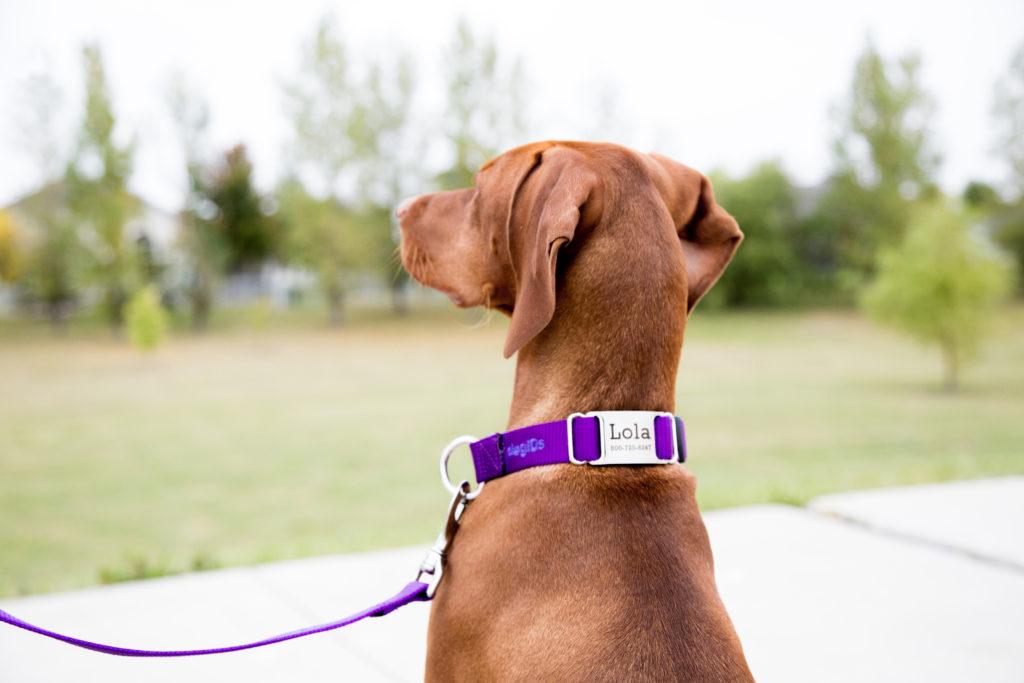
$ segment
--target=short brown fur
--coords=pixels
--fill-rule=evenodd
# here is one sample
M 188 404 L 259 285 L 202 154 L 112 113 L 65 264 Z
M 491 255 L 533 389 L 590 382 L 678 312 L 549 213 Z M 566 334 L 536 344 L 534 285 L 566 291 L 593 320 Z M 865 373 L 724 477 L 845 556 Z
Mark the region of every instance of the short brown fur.
M 674 410 L 675 380 L 687 314 L 723 271 L 743 236 L 734 220 L 716 204 L 706 177 L 674 161 L 609 144 L 542 142 L 514 149 L 482 167 L 475 188 L 418 197 L 400 206 L 403 263 L 417 280 L 448 294 L 459 306 L 487 305 L 512 316 L 504 355 L 518 354 L 508 429 L 565 418 L 571 413 L 598 410 Z M 598 468 L 557 465 L 526 470 L 492 481 L 465 512 L 431 611 L 426 676 L 431 681 L 510 680 L 623 681 L 627 680 L 752 681 L 737 635 L 716 590 L 710 544 L 695 501 L 696 480 L 682 465 Z

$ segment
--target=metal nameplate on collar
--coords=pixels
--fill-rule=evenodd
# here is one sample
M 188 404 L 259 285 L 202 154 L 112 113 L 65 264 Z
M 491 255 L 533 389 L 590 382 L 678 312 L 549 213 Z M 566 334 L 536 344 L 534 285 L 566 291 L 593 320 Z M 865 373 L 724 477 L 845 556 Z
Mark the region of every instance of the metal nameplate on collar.
M 670 464 L 679 461 L 679 447 L 676 435 L 675 416 L 671 413 L 647 411 L 596 411 L 587 413 L 574 413 L 567 419 L 569 461 L 574 464 L 605 465 L 639 465 Z M 600 456 L 595 460 L 585 461 L 575 459 L 573 443 L 573 421 L 579 417 L 597 418 L 599 427 Z M 660 417 L 668 418 L 671 428 L 667 436 L 671 446 L 671 458 L 659 458 L 656 437 L 656 420 Z

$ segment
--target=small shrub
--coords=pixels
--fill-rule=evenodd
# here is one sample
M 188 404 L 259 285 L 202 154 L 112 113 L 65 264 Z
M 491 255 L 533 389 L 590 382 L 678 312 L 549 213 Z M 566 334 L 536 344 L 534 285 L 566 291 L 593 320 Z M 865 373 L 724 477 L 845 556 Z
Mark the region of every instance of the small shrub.
M 133 557 L 124 566 L 102 568 L 99 572 L 99 579 L 102 584 L 108 584 L 154 578 L 180 573 L 161 562 L 154 563 L 143 557 Z
M 168 315 L 161 302 L 159 293 L 156 287 L 150 284 L 136 292 L 129 301 L 126 312 L 126 317 L 131 343 L 137 348 L 144 351 L 149 351 L 154 349 L 162 343 L 166 335 Z
M 937 344 L 942 352 L 945 368 L 945 388 L 950 391 L 956 390 L 962 363 L 974 350 L 987 327 L 994 308 L 1010 291 L 1013 280 L 1012 264 L 995 250 L 983 236 L 972 233 L 966 216 L 940 203 L 922 210 L 912 219 L 902 243 L 894 249 L 884 250 L 880 254 L 877 278 L 863 293 L 861 305 L 873 319 L 901 330 L 927 344 Z
M 138 556 L 128 559 L 122 566 L 106 567 L 99 569 L 99 581 L 103 584 L 109 584 L 163 577 L 191 572 L 200 572 L 218 569 L 222 566 L 217 559 L 209 554 L 201 552 L 195 555 L 190 562 L 188 568 L 179 568 L 161 560 L 153 561 L 145 557 Z

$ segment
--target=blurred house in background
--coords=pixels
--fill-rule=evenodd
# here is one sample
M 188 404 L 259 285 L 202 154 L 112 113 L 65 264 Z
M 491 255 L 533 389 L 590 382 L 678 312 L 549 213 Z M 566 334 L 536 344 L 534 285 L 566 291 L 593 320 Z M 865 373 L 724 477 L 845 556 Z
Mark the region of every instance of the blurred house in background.
M 179 222 L 177 217 L 159 209 L 138 196 L 131 195 L 138 211 L 125 224 L 125 236 L 136 249 L 145 269 L 156 269 L 161 290 L 171 291 L 180 285 L 185 274 L 182 254 L 177 245 Z M 40 189 L 17 200 L 8 206 L 0 209 L 9 216 L 15 232 L 17 249 L 22 254 L 32 253 L 40 243 L 44 241 L 56 223 L 69 220 L 66 188 L 63 180 L 47 184 Z M 0 282 L 0 312 L 11 312 L 20 305 L 32 306 L 31 298 L 16 283 L 8 284 Z M 79 304 L 89 304 L 95 299 L 96 293 L 87 288 L 81 292 Z M 78 239 L 87 238 L 77 228 Z
M 184 295 L 191 273 L 181 240 L 182 223 L 179 216 L 162 210 L 140 197 L 132 195 L 138 211 L 125 224 L 125 237 L 136 251 L 143 277 L 157 284 L 166 303 L 172 306 L 185 305 Z M 277 307 L 286 307 L 301 299 L 306 291 L 315 288 L 315 275 L 307 269 L 270 262 L 255 268 L 225 276 L 218 286 L 216 297 L 218 305 L 237 306 L 265 300 Z M 56 181 L 0 209 L 12 224 L 16 249 L 22 256 L 33 253 L 60 221 L 71 221 L 67 201 L 67 193 L 63 181 Z M 7 283 L 0 280 L 0 314 L 13 314 L 20 308 L 33 310 L 38 304 L 21 281 Z M 85 287 L 78 292 L 72 307 L 87 307 L 96 303 L 100 293 L 93 287 Z M 88 241 L 88 234 L 80 228 L 73 228 L 79 241 Z

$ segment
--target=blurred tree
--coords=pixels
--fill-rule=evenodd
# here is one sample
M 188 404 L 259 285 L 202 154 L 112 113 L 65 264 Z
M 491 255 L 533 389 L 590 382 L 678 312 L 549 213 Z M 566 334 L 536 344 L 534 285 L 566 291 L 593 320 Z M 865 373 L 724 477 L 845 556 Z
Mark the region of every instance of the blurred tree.
M 790 235 L 791 243 L 799 265 L 801 288 L 798 299 L 802 304 L 825 306 L 851 304 L 848 288 L 841 287 L 841 252 L 838 226 L 842 225 L 848 216 L 836 212 L 836 206 L 823 200 L 822 195 L 830 190 L 825 186 L 798 189 L 798 219 Z
M 45 186 L 56 181 L 62 173 L 67 160 L 65 146 L 56 121 L 63 102 L 62 92 L 48 72 L 33 73 L 22 84 L 17 103 L 20 114 L 16 123 L 18 133 L 16 140 L 37 171 L 39 186 Z
M 405 288 L 409 281 L 407 272 L 393 258 L 398 238 L 394 214 L 395 208 L 410 190 L 419 173 L 414 166 L 421 162 L 422 156 L 415 151 L 421 145 L 413 139 L 409 123 L 414 83 L 414 73 L 411 61 L 407 54 L 400 53 L 393 64 L 387 69 L 378 64 L 370 64 L 367 78 L 360 88 L 360 104 L 357 108 L 357 125 L 352 126 L 350 133 L 357 153 L 353 161 L 359 178 L 357 199 L 354 204 L 356 225 L 364 235 L 360 241 L 365 247 L 362 263 L 383 274 L 390 285 L 393 308 L 398 314 L 405 311 Z
M 78 289 L 82 281 L 86 258 L 73 221 L 67 211 L 52 210 L 48 213 L 46 221 L 38 224 L 39 233 L 26 258 L 19 280 L 27 301 L 41 304 L 53 330 L 57 333 L 63 332 L 72 306 L 76 300 Z
M 874 219 L 871 191 L 859 185 L 854 177 L 848 174 L 835 174 L 827 180 L 820 197 L 810 214 L 801 224 L 806 238 L 803 248 L 813 254 L 812 260 L 817 270 L 819 283 L 837 303 L 850 304 L 853 296 L 868 278 L 867 270 L 873 266 L 874 254 L 870 244 L 859 244 L 856 239 Z
M 279 223 L 268 209 L 269 202 L 255 188 L 252 177 L 253 169 L 244 145 L 239 144 L 227 151 L 222 159 L 202 185 L 203 194 L 215 210 L 210 220 L 220 235 L 226 248 L 226 266 L 229 272 L 240 272 L 258 267 L 281 254 L 283 247 L 283 232 Z
M 737 220 L 745 234 L 744 243 L 712 291 L 714 297 L 728 306 L 779 306 L 792 305 L 800 295 L 801 273 L 794 247 L 794 236 L 797 223 L 795 194 L 791 184 L 777 160 L 759 164 L 746 178 L 732 180 L 720 175 L 712 178 L 717 202 L 728 210 Z
M 297 165 L 296 177 L 312 177 L 313 183 L 329 201 L 319 203 L 316 226 L 292 225 L 297 244 L 290 252 L 296 255 L 308 253 L 309 233 L 321 234 L 334 250 L 328 259 L 326 254 L 305 263 L 319 269 L 318 277 L 328 298 L 332 324 L 343 321 L 344 284 L 341 277 L 345 269 L 364 268 L 386 273 L 395 246 L 392 213 L 414 177 L 410 164 L 421 160 L 417 144 L 411 139 L 410 112 L 414 83 L 412 62 L 406 53 L 397 52 L 390 63 L 368 63 L 360 74 L 357 66 L 350 63 L 336 25 L 328 16 L 322 19 L 302 61 L 301 73 L 285 87 L 286 104 L 296 130 L 293 151 Z M 301 203 L 294 178 L 286 184 L 293 222 L 307 213 L 297 208 Z M 398 308 L 405 277 L 391 277 L 393 298 Z M 340 249 L 354 249 L 349 255 L 340 254 Z M 328 284 L 326 278 L 334 278 L 338 281 Z M 339 235 L 327 235 L 334 229 Z
M 167 313 L 162 304 L 159 290 L 155 284 L 149 283 L 135 292 L 128 303 L 126 309 L 126 317 L 130 341 L 137 348 L 144 351 L 152 351 L 163 342 L 167 329 Z
M 915 55 L 904 56 L 895 63 L 887 63 L 870 41 L 856 63 L 848 102 L 835 112 L 840 132 L 834 144 L 834 170 L 829 190 L 822 199 L 820 213 L 837 231 L 838 261 L 855 281 L 873 272 L 878 247 L 895 244 L 900 240 L 914 201 L 934 196 L 938 192 L 932 178 L 939 159 L 932 150 L 928 125 L 933 108 L 932 100 L 919 83 L 920 59 Z
M 445 190 L 472 186 L 475 173 L 483 163 L 516 141 L 524 131 L 524 73 L 521 60 L 517 60 L 508 73 L 500 72 L 497 48 L 493 38 L 480 38 L 474 35 L 466 19 L 461 19 L 445 60 L 448 70 L 448 101 L 444 124 L 444 130 L 451 149 L 452 165 L 437 177 L 438 184 Z
M 996 139 L 995 150 L 1006 162 L 1010 172 L 1009 183 L 1016 201 L 1024 201 L 1024 43 L 1020 43 L 1012 59 L 1008 72 L 997 82 L 992 112 L 996 130 Z
M 204 331 L 208 326 L 216 285 L 225 267 L 227 248 L 221 235 L 211 221 L 217 210 L 205 196 L 203 159 L 207 145 L 205 137 L 209 122 L 209 106 L 203 99 L 191 90 L 179 74 L 170 83 L 167 99 L 184 154 L 187 184 L 183 209 L 179 212 L 180 228 L 178 242 L 186 256 L 188 269 L 185 291 L 191 312 L 192 328 Z
M 92 260 L 92 277 L 102 289 L 105 315 L 116 335 L 123 325 L 123 309 L 134 282 L 134 251 L 125 231 L 125 222 L 139 210 L 138 201 L 127 191 L 126 184 L 132 170 L 134 143 L 120 147 L 114 140 L 115 119 L 101 54 L 98 45 L 86 45 L 82 52 L 85 75 L 85 112 L 74 153 L 65 173 L 69 205 L 76 219 L 88 232 L 87 246 Z
M 303 186 L 296 179 L 288 179 L 278 190 L 281 217 L 287 227 L 289 238 L 289 256 L 293 261 L 312 268 L 316 273 L 319 286 L 328 304 L 330 324 L 334 326 L 342 325 L 345 293 L 343 274 L 346 270 L 355 267 L 364 257 L 360 255 L 367 247 L 359 242 L 363 234 L 355 228 L 356 218 L 334 198 L 318 199 L 308 194 Z
M 10 283 L 15 281 L 20 271 L 22 258 L 13 219 L 6 211 L 0 211 L 0 282 Z
M 314 176 L 314 180 L 326 195 L 339 196 L 343 193 L 340 188 L 347 165 L 355 155 L 349 135 L 350 122 L 359 118 L 354 112 L 357 106 L 351 81 L 349 61 L 332 19 L 324 16 L 318 25 L 312 42 L 303 53 L 301 69 L 295 80 L 286 84 L 284 90 L 286 108 L 296 129 L 292 152 L 299 165 Z
M 877 277 L 863 293 L 861 303 L 867 313 L 879 321 L 902 330 L 925 343 L 938 344 L 942 353 L 945 372 L 944 387 L 951 392 L 957 388 L 962 364 L 975 348 L 998 301 L 1009 291 L 1013 276 L 1012 264 L 1004 258 L 976 231 L 971 230 L 966 216 L 950 208 L 943 202 L 937 201 L 918 210 L 914 215 L 903 240 L 898 246 L 886 248 L 880 253 Z
M 154 284 L 159 290 L 163 275 L 166 270 L 166 264 L 161 261 L 154 250 L 152 240 L 147 234 L 143 233 L 138 236 L 135 241 L 135 256 L 142 282 Z
M 1024 273 L 1024 42 L 1016 50 L 1007 73 L 996 85 L 994 103 L 992 111 L 996 130 L 996 152 L 1003 157 L 1009 168 L 1009 186 L 1012 198 L 1006 205 L 993 211 L 991 221 L 995 238 L 1014 257 L 1020 272 Z M 1018 293 L 1024 296 L 1024 276 L 1019 281 Z
M 989 221 L 994 239 L 1015 261 L 1018 271 L 1024 273 L 1024 199 L 1013 204 L 996 207 L 989 207 Z M 1019 278 L 1018 283 L 1018 295 L 1024 295 L 1024 278 Z
M 17 235 L 21 265 L 17 274 L 17 286 L 22 303 L 42 306 L 54 332 L 61 332 L 83 280 L 83 250 L 74 223 L 68 213 L 66 185 L 58 180 L 66 163 L 65 151 L 56 122 L 62 102 L 62 93 L 53 80 L 47 73 L 36 73 L 23 82 L 20 92 L 17 123 L 19 144 L 37 171 L 41 189 L 17 202 L 17 208 L 21 225 Z
M 1003 202 L 997 190 L 992 186 L 986 183 L 979 181 L 971 181 L 966 185 L 962 194 L 962 198 L 966 206 L 972 209 L 982 210 L 986 210 L 1002 206 Z

